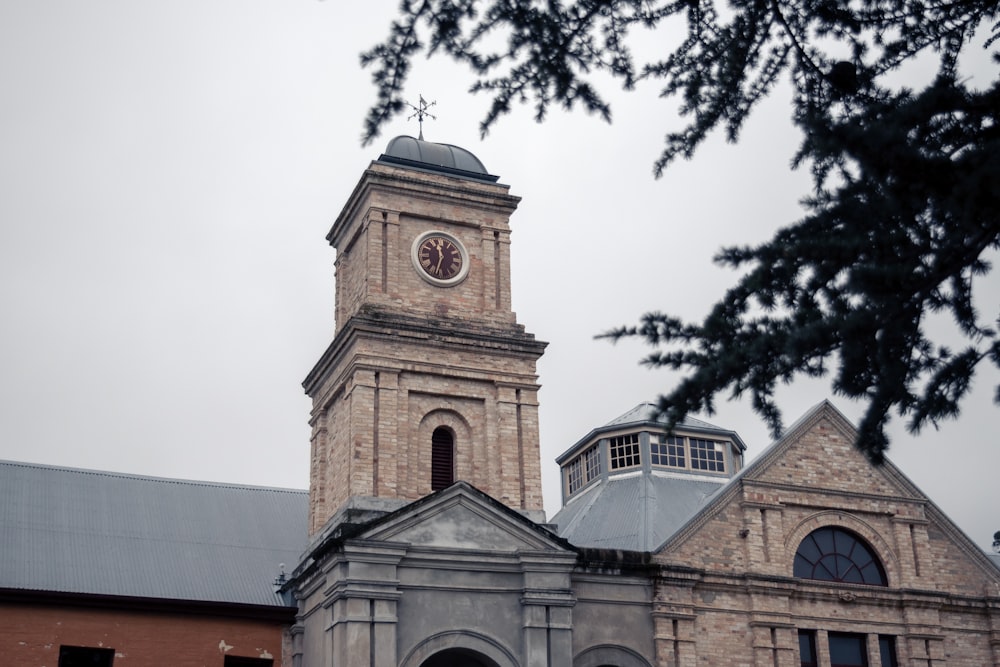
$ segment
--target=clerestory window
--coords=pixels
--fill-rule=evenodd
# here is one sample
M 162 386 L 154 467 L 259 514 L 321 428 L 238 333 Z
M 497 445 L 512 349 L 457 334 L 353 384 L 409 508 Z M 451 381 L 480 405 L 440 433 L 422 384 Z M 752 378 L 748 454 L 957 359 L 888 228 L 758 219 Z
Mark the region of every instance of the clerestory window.
M 726 451 L 729 446 L 726 442 L 701 438 L 659 434 L 658 438 L 650 443 L 651 462 L 653 466 L 669 468 L 685 469 L 702 472 L 726 473 Z
M 601 475 L 602 471 L 600 454 L 598 445 L 593 445 L 563 467 L 567 494 L 572 495 Z
M 612 437 L 609 442 L 610 466 L 612 470 L 624 468 L 633 467 L 640 465 L 639 439 L 639 434 L 635 433 L 622 436 Z

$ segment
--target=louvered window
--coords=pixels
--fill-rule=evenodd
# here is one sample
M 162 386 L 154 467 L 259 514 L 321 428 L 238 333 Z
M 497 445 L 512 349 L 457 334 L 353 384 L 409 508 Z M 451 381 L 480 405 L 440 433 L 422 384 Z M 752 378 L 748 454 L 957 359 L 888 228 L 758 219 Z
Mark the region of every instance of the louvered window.
M 439 427 L 432 433 L 431 474 L 431 489 L 435 491 L 446 488 L 454 482 L 454 435 L 450 430 L 444 427 Z

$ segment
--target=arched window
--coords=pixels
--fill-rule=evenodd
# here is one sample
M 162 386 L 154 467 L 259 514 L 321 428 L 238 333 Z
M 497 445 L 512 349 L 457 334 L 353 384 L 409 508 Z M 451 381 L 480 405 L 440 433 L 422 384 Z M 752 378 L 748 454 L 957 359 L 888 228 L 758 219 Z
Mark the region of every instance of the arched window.
M 446 488 L 454 482 L 454 433 L 449 429 L 443 426 L 435 429 L 432 434 L 431 469 L 431 489 L 435 491 Z
M 884 569 L 871 547 L 858 536 L 839 527 L 824 527 L 811 532 L 799 546 L 794 559 L 793 573 L 795 577 L 827 581 L 887 586 L 887 581 Z

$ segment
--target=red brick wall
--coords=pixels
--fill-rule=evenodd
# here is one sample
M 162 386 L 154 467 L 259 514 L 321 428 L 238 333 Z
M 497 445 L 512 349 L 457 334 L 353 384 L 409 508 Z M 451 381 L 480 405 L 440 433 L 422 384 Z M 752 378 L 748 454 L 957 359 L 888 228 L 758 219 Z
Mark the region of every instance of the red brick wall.
M 21 667 L 57 667 L 60 645 L 111 648 L 115 650 L 114 667 L 161 667 L 168 665 L 191 667 L 222 667 L 225 655 L 273 658 L 275 667 L 292 664 L 282 660 L 284 627 L 278 622 L 207 615 L 89 608 L 72 606 L 62 607 L 0 602 L 0 664 Z

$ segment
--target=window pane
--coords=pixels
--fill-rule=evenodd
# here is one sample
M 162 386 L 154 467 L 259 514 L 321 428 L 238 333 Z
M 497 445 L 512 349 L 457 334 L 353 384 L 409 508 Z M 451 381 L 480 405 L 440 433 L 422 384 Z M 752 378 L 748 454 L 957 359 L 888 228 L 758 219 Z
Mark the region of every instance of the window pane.
M 800 662 L 801 667 L 817 667 L 817 662 L 815 644 L 815 632 L 800 630 L 798 633 L 799 644 Z
M 881 667 L 898 667 L 895 649 L 895 638 L 890 636 L 879 636 L 880 657 Z
M 570 463 L 566 468 L 567 488 L 568 494 L 573 494 L 582 487 L 582 458 L 577 458 Z
M 865 637 L 860 635 L 829 633 L 829 642 L 831 667 L 867 667 L 865 644 Z
M 689 439 L 691 454 L 691 465 L 692 469 L 696 469 L 717 472 L 725 472 L 724 455 L 724 444 L 720 442 L 694 438 Z
M 588 482 L 600 476 L 601 472 L 600 458 L 599 453 L 598 446 L 594 445 L 587 450 L 583 456 L 585 464 L 585 482 Z
M 811 534 L 816 543 L 820 551 L 824 554 L 835 553 L 835 548 L 833 538 L 833 530 L 828 528 L 822 528 Z
M 637 466 L 640 464 L 639 451 L 639 434 L 630 434 L 625 436 L 614 437 L 610 439 L 609 447 L 610 455 L 610 469 L 619 469 Z
M 817 545 L 813 535 L 805 537 L 796 554 L 800 555 L 811 563 L 818 561 L 823 556 Z

